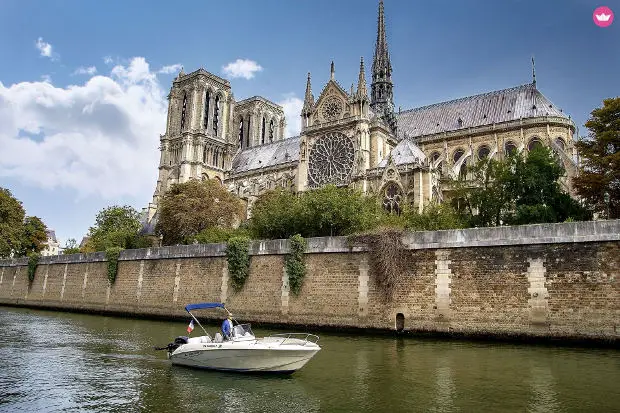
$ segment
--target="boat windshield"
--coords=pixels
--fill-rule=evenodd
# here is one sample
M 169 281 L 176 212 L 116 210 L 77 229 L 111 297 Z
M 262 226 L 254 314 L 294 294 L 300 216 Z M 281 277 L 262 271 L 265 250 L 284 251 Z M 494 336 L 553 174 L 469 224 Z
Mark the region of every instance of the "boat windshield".
M 240 338 L 243 337 L 254 336 L 253 332 L 252 332 L 250 324 L 239 324 L 235 326 L 234 327 L 234 337 Z

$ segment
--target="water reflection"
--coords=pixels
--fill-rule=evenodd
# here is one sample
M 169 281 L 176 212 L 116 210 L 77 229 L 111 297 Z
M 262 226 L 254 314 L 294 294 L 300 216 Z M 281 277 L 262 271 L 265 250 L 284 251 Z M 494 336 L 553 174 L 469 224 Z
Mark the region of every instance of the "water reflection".
M 63 411 L 150 412 L 190 411 L 195 412 L 384 412 L 513 412 L 619 411 L 620 405 L 617 384 L 620 380 L 619 352 L 611 350 L 569 349 L 379 337 L 321 334 L 320 343 L 323 349 L 309 364 L 292 376 L 252 376 L 227 373 L 209 372 L 170 365 L 164 352 L 156 352 L 151 347 L 165 345 L 175 336 L 185 334 L 186 322 L 151 321 L 7 308 L 0 308 L 0 412 L 30 411 L 49 412 Z M 272 332 L 255 329 L 258 336 Z M 214 332 L 217 326 L 204 326 Z

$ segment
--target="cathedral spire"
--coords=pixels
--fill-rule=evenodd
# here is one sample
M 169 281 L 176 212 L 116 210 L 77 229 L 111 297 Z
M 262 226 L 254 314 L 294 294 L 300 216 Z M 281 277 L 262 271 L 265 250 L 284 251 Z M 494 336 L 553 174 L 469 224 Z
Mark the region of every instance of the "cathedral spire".
M 392 73 L 392 68 L 390 60 L 386 36 L 384 8 L 383 0 L 379 0 L 379 5 L 378 18 L 377 37 L 372 67 L 371 101 L 370 105 L 374 112 L 384 117 L 394 132 L 396 129 L 396 120 L 394 112 Z
M 360 98 L 367 97 L 368 94 L 367 89 L 365 77 L 365 70 L 363 57 L 361 57 L 360 64 L 360 70 L 358 80 L 358 84 L 357 93 Z
M 535 64 L 534 58 L 532 55 L 532 79 L 533 79 L 532 83 L 535 88 L 536 86 L 536 81 Z
M 331 71 L 330 76 L 330 80 L 335 80 L 335 68 L 334 63 L 332 60 L 330 71 Z
M 314 99 L 311 88 L 311 77 L 310 72 L 308 72 L 306 89 L 304 103 L 302 111 L 302 113 L 308 113 L 312 108 L 314 104 Z

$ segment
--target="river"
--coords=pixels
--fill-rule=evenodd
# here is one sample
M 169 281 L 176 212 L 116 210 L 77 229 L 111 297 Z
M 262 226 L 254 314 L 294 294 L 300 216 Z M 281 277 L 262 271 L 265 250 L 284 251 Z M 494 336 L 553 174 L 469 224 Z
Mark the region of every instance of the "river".
M 180 321 L 158 321 L 0 307 L 0 412 L 270 412 L 609 412 L 620 411 L 620 352 L 613 349 L 572 348 L 499 343 L 492 343 L 319 333 L 322 350 L 301 370 L 290 376 L 262 376 L 204 371 L 170 365 L 164 351 L 154 351 L 152 346 L 165 346 L 173 337 L 186 334 L 187 323 Z M 254 328 L 256 336 L 271 332 Z

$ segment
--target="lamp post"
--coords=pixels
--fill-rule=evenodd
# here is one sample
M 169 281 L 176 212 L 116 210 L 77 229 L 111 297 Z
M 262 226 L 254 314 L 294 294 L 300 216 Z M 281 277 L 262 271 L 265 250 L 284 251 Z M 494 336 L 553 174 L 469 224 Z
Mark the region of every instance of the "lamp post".
M 609 205 L 610 201 L 610 196 L 608 192 L 605 192 L 604 195 L 604 203 L 605 201 L 607 211 L 606 216 L 607 219 L 610 219 Z

